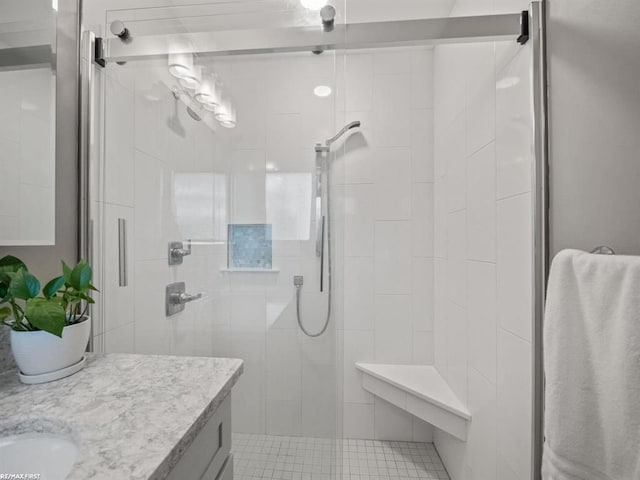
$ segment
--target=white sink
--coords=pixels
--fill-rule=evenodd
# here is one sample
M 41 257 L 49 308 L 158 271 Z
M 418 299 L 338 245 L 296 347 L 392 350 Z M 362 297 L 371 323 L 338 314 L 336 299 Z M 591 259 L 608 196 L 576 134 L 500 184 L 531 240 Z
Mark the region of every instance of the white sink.
M 65 480 L 72 469 L 78 453 L 78 446 L 68 437 L 51 433 L 24 433 L 17 435 L 0 437 L 0 462 L 2 473 L 40 474 L 40 480 Z

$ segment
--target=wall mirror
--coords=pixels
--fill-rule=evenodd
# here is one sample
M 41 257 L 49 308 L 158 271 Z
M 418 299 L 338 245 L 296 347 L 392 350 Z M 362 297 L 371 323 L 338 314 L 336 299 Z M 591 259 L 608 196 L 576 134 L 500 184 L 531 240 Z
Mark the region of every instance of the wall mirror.
M 0 5 L 0 245 L 8 246 L 27 245 L 53 245 L 55 241 L 55 151 L 56 73 L 55 68 L 57 0 L 3 0 Z

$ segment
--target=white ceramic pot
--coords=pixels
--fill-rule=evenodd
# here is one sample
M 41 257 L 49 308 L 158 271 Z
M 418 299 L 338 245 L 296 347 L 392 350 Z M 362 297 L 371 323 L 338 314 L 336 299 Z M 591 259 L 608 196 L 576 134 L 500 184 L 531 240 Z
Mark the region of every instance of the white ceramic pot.
M 28 375 L 38 375 L 63 369 L 79 362 L 82 358 L 87 346 L 91 328 L 90 317 L 86 317 L 82 322 L 64 327 L 61 338 L 44 331 L 21 332 L 12 330 L 10 335 L 11 347 L 16 363 L 23 374 Z

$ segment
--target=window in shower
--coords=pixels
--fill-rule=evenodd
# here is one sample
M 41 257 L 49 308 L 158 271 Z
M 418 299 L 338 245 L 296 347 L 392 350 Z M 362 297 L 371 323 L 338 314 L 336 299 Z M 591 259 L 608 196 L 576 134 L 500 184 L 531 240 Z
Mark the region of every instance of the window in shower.
M 267 222 L 273 225 L 274 240 L 308 240 L 310 236 L 311 214 L 311 199 L 312 177 L 311 173 L 267 173 L 266 178 L 266 208 Z
M 227 176 L 222 174 L 203 172 L 201 173 L 175 173 L 173 181 L 173 195 L 175 207 L 175 218 L 181 239 L 196 239 L 201 240 L 210 239 L 216 242 L 223 242 L 227 240 Z

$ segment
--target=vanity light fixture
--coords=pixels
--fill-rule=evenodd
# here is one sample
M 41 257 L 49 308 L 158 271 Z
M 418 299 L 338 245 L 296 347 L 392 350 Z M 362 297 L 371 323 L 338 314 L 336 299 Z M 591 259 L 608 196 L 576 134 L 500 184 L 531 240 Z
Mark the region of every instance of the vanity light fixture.
M 321 98 L 328 97 L 332 94 L 332 88 L 329 86 L 323 85 L 319 85 L 314 88 L 314 95 Z
M 311 10 L 319 10 L 326 5 L 327 1 L 328 0 L 300 0 L 300 2 L 304 8 Z
M 168 56 L 168 63 L 169 71 L 171 75 L 178 79 L 185 78 L 192 74 L 193 70 L 193 53 L 170 53 Z
M 235 128 L 236 124 L 236 113 L 235 109 L 232 105 L 228 96 L 225 96 L 215 110 L 215 118 L 220 124 L 222 126 L 226 128 Z
M 220 105 L 220 85 L 214 73 L 209 75 L 206 75 L 196 89 L 194 98 L 208 110 L 214 111 L 216 106 Z
M 192 68 L 190 72 L 183 76 L 178 79 L 179 84 L 185 89 L 194 90 L 201 84 L 202 70 L 202 66 L 197 65 Z

